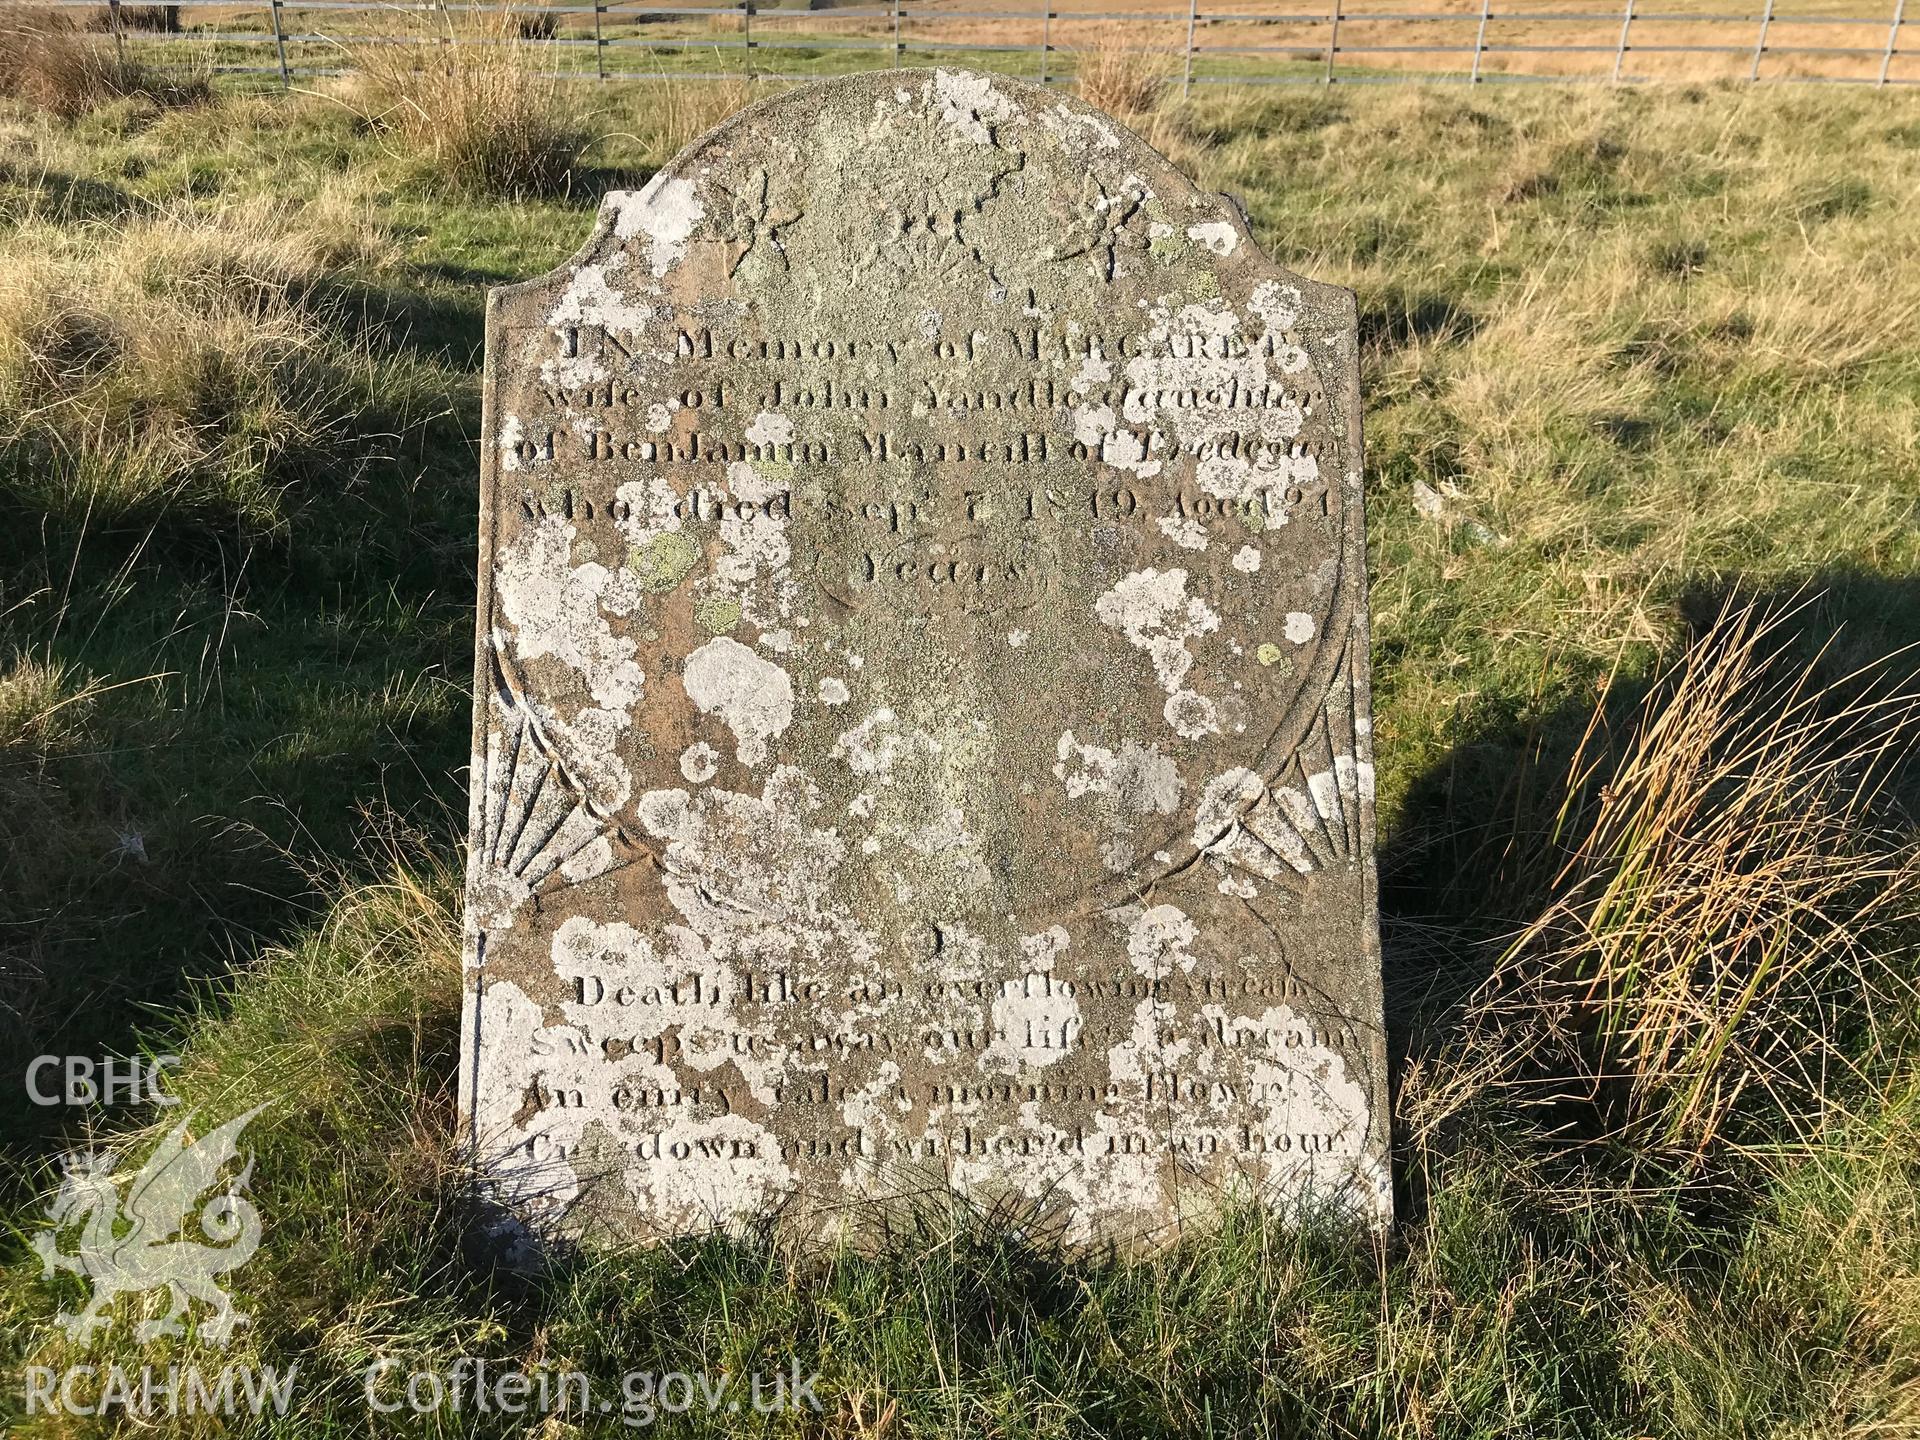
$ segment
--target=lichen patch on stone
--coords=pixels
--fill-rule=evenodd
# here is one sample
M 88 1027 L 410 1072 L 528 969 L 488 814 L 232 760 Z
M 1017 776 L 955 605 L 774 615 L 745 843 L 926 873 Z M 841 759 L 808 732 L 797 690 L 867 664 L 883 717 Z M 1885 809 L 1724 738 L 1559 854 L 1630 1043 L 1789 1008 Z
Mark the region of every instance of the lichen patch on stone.
M 687 657 L 682 676 L 688 698 L 700 712 L 717 715 L 734 734 L 737 757 L 742 764 L 755 767 L 767 757 L 768 741 L 784 732 L 794 718 L 794 690 L 789 672 L 736 641 L 722 635 L 709 641 Z

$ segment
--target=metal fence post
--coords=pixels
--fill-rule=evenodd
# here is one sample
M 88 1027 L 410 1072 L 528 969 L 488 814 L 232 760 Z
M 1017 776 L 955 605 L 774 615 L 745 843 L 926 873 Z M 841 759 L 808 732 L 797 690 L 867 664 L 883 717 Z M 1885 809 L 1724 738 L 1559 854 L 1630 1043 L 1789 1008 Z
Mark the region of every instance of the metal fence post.
M 1612 73 L 1612 83 L 1617 85 L 1620 81 L 1630 28 L 1634 13 L 1635 0 L 1627 0 Z
M 893 0 L 892 9 L 893 59 L 894 68 L 902 68 L 904 52 L 901 36 L 901 0 Z
M 607 78 L 601 17 L 606 7 L 602 0 L 595 0 L 593 11 L 594 42 L 597 80 L 604 83 Z
M 1329 85 L 1334 82 L 1334 70 L 1341 14 L 1341 0 L 1333 0 L 1330 21 L 1330 32 L 1325 64 L 1324 83 Z
M 1882 88 L 1888 83 L 1891 63 L 1895 53 L 1898 34 L 1904 21 L 1904 8 L 1905 0 L 1896 0 L 1894 16 L 1889 30 L 1887 46 L 1883 57 L 1877 83 Z
M 1193 66 L 1196 30 L 1197 26 L 1197 0 L 1189 0 L 1189 11 L 1185 50 L 1185 70 L 1183 84 L 1183 99 L 1190 98 L 1193 79 Z
M 284 92 L 290 90 L 290 77 L 281 9 L 281 0 L 270 0 L 270 8 L 277 58 L 279 76 Z
M 1470 83 L 1475 85 L 1480 84 L 1482 59 L 1490 14 L 1491 0 L 1482 0 L 1481 9 L 1475 41 Z
M 751 22 L 755 9 L 754 0 L 742 0 L 743 20 L 744 62 L 748 75 L 753 73 L 752 51 L 754 47 L 751 29 Z
M 1044 87 L 1050 83 L 1049 75 L 1050 67 L 1051 43 L 1050 33 L 1052 9 L 1050 0 L 1043 0 L 1043 26 L 1040 50 L 1040 68 L 1039 83 Z M 896 14 L 900 0 L 895 0 Z
M 1773 17 L 1775 0 L 1766 0 L 1759 31 L 1752 57 L 1749 75 L 1749 84 L 1757 82 L 1760 66 L 1766 47 L 1771 21 Z

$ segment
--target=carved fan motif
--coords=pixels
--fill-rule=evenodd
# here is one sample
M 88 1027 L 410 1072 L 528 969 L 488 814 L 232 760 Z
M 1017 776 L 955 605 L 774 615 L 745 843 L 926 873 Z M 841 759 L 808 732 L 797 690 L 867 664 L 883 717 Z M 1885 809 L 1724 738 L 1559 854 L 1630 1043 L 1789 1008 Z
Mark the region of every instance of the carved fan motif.
M 1195 838 L 1202 853 L 1295 893 L 1302 891 L 1308 875 L 1351 862 L 1362 853 L 1362 785 L 1371 792 L 1371 779 L 1360 770 L 1359 724 L 1353 680 L 1355 639 L 1351 630 L 1318 715 L 1297 749 L 1273 776 L 1263 777 L 1245 769 L 1220 778 L 1204 826 L 1215 833 L 1210 840 L 1198 832 Z
M 494 662 L 495 691 L 503 722 L 491 730 L 488 743 L 486 811 L 482 859 L 488 876 L 514 894 L 542 894 L 556 891 L 626 866 L 643 853 L 621 827 L 587 798 L 587 792 L 556 753 L 497 653 Z

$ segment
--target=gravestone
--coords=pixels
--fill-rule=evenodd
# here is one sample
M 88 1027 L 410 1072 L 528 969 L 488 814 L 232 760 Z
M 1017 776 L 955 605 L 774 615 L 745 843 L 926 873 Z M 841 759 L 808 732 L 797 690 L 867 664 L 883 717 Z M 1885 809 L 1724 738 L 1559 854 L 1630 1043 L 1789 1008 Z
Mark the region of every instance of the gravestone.
M 1260 255 L 1241 213 L 1078 100 L 1000 78 L 942 70 L 860 74 L 772 98 L 700 139 L 637 192 L 609 195 L 584 251 L 552 275 L 489 296 L 462 1105 L 489 1193 L 537 1230 L 667 1236 L 780 1216 L 806 1236 L 844 1234 L 954 1195 L 1074 1246 L 1150 1243 L 1237 1195 L 1338 1206 L 1383 1221 L 1390 1208 L 1373 843 L 1356 313 L 1351 293 L 1293 276 Z

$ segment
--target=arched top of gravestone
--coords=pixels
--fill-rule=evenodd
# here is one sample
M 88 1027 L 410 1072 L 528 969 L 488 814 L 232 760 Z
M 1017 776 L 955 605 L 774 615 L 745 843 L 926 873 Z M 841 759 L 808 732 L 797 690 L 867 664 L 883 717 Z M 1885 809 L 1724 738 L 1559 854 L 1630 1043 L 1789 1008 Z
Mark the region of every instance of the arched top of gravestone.
M 640 577 L 642 600 L 599 623 L 712 668 L 722 640 L 727 674 L 700 678 L 710 696 L 770 686 L 772 705 L 707 698 L 653 676 L 646 733 L 706 740 L 716 712 L 732 727 L 716 786 L 751 792 L 789 766 L 839 806 L 873 804 L 861 722 L 924 736 L 924 785 L 977 791 L 952 807 L 1006 896 L 1099 906 L 1143 894 L 1211 854 L 1240 850 L 1242 821 L 1321 780 L 1352 792 L 1356 590 L 1364 582 L 1353 296 L 1290 273 L 1263 256 L 1233 202 L 1201 191 L 1141 139 L 1079 99 L 997 76 L 938 69 L 876 72 L 817 83 L 760 102 L 690 144 L 640 191 L 609 194 L 586 247 L 552 275 L 493 292 L 491 548 L 516 496 L 537 494 L 542 460 L 525 435 L 555 411 L 625 479 L 624 553 L 595 562 Z M 660 457 L 701 458 L 698 443 L 719 447 L 713 493 L 776 511 L 783 533 L 705 534 Z M 593 780 L 641 768 L 588 752 L 605 738 L 555 704 L 544 713 L 545 735 L 599 810 L 631 813 L 643 788 Z M 1285 840 L 1278 864 L 1300 871 L 1348 848 Z M 631 433 L 593 432 L 601 405 L 630 415 Z M 514 671 L 516 644 L 495 632 L 504 670 Z

